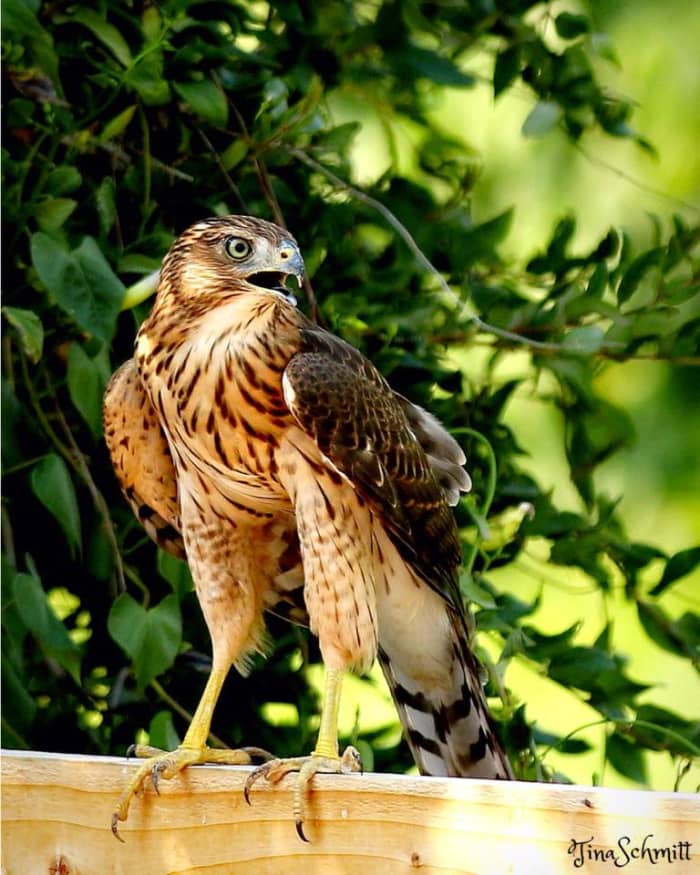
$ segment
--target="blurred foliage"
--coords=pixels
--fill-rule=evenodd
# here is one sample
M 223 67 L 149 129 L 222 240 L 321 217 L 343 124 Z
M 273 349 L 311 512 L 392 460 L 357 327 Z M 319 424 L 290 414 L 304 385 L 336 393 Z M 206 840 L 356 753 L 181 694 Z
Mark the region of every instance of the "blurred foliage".
M 572 244 L 577 217 L 562 217 L 543 250 L 517 264 L 499 254 L 512 220 L 511 210 L 476 223 L 469 209 L 475 158 L 430 119 L 431 98 L 442 87 L 469 89 L 477 81 L 466 60 L 475 45 L 493 53 L 493 94 L 519 86 L 532 96 L 522 134 L 536 138 L 555 128 L 577 142 L 593 129 L 652 148 L 631 126 L 631 102 L 608 93 L 594 73 L 601 58 L 615 58 L 612 44 L 587 15 L 521 0 L 456 4 L 418 2 L 208 2 L 193 0 L 75 3 L 6 0 L 3 5 L 5 293 L 3 350 L 2 663 L 4 745 L 66 751 L 120 753 L 145 729 L 155 745 L 174 746 L 199 696 L 209 664 L 209 643 L 185 565 L 155 550 L 119 495 L 101 435 L 100 402 L 109 373 L 128 356 L 147 302 L 124 310 L 125 286 L 156 270 L 174 235 L 205 215 L 243 212 L 286 222 L 300 242 L 309 268 L 308 305 L 317 318 L 369 354 L 398 391 L 431 408 L 459 438 L 468 454 L 475 490 L 456 508 L 466 551 L 462 585 L 477 614 L 477 647 L 488 666 L 488 691 L 519 776 L 558 779 L 542 756 L 553 747 L 575 756 L 588 747 L 575 724 L 565 739 L 527 721 L 527 702 L 503 684 L 507 665 L 520 660 L 590 704 L 607 728 L 606 757 L 616 770 L 636 781 L 646 781 L 644 750 L 666 750 L 682 769 L 700 746 L 698 725 L 638 697 L 659 679 L 633 680 L 606 626 L 592 645 L 579 643 L 578 624 L 552 635 L 529 622 L 541 599 L 525 602 L 494 585 L 489 572 L 516 563 L 531 542 L 547 544 L 550 563 L 583 573 L 604 598 L 621 589 L 651 641 L 698 667 L 698 616 L 670 617 L 659 600 L 700 562 L 693 546 L 672 556 L 629 537 L 613 499 L 596 489 L 595 469 L 635 438 L 628 413 L 600 395 L 594 381 L 608 365 L 643 358 L 690 368 L 700 363 L 699 229 L 676 217 L 668 227 L 659 222 L 653 246 L 639 250 L 623 230 L 602 228 L 595 247 L 579 252 Z M 232 674 L 215 715 L 214 729 L 226 745 L 257 744 L 283 755 L 307 750 L 315 726 L 316 690 L 305 667 L 319 660 L 314 640 L 272 618 L 275 651 L 247 682 Z M 502 414 L 524 379 L 500 379 L 496 369 L 515 352 L 527 353 L 535 393 L 562 413 L 568 473 L 581 499 L 581 512 L 565 511 L 523 466 L 523 453 Z M 345 93 L 381 109 L 386 122 L 407 118 L 417 131 L 410 172 L 400 171 L 398 158 L 368 191 L 351 187 L 350 147 L 362 121 L 334 124 L 329 102 Z M 406 769 L 411 759 L 390 725 L 362 734 L 379 768 Z M 477 382 L 451 361 L 474 344 L 488 349 L 487 367 Z

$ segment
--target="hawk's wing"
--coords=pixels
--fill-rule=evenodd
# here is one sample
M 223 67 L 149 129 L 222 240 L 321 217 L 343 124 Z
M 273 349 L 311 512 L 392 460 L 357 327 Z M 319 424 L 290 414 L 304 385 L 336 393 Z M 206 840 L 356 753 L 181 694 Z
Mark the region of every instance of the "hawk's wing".
M 302 328 L 302 350 L 292 357 L 282 377 L 286 403 L 300 427 L 310 435 L 330 464 L 346 476 L 361 498 L 373 506 L 405 561 L 462 615 L 464 609 L 457 582 L 457 570 L 462 556 L 454 518 L 447 501 L 470 484 L 460 464 L 464 459 L 460 449 L 433 417 L 397 395 L 360 351 L 318 327 Z M 422 438 L 428 451 L 434 453 L 433 465 L 420 442 Z M 438 479 L 443 479 L 448 485 L 444 489 Z
M 325 455 L 349 477 L 362 494 L 381 512 L 384 522 L 407 561 L 461 610 L 461 599 L 456 588 L 455 570 L 461 560 L 452 515 L 444 504 L 454 502 L 471 485 L 463 468 L 464 454 L 435 418 L 392 390 L 374 368 L 354 347 L 320 329 L 304 329 L 305 348 L 291 360 L 284 377 L 294 396 L 289 407 L 300 425 L 312 435 Z M 114 373 L 104 396 L 104 434 L 123 493 L 149 536 L 161 547 L 180 558 L 185 557 L 180 528 L 176 474 L 167 440 L 139 377 L 135 362 L 131 358 Z M 294 617 L 300 619 L 301 593 L 297 593 Z M 333 422 L 330 417 L 330 407 L 336 416 Z
M 400 570 L 388 590 L 397 601 L 379 625 L 379 658 L 402 721 L 416 763 L 423 774 L 480 777 L 508 777 L 512 772 L 495 734 L 481 686 L 479 668 L 471 652 L 465 608 L 459 591 L 457 572 L 462 556 L 455 521 L 448 502 L 469 486 L 461 450 L 434 418 L 392 391 L 380 374 L 359 352 L 340 339 L 316 327 L 303 328 L 301 350 L 292 357 L 283 375 L 284 398 L 299 426 L 313 439 L 328 464 L 348 480 L 361 502 L 369 505 L 383 524 L 387 534 L 413 574 L 441 596 L 442 612 L 411 585 L 402 587 Z
M 135 362 L 131 358 L 121 366 L 112 377 L 105 393 L 103 405 L 103 415 L 105 438 L 121 488 L 135 515 L 151 538 L 165 550 L 181 558 L 186 557 L 180 530 L 177 484 L 175 470 L 167 441 L 151 403 L 141 383 Z

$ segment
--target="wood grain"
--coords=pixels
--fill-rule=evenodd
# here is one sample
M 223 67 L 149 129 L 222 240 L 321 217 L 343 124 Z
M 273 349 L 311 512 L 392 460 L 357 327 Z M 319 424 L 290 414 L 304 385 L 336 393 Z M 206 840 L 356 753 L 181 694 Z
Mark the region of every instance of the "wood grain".
M 176 875 L 312 875 L 316 873 L 374 875 L 468 873 L 472 875 L 560 875 L 564 873 L 611 873 L 621 869 L 639 875 L 666 873 L 692 875 L 700 871 L 700 797 L 686 794 L 472 780 L 425 778 L 390 775 L 316 776 L 309 805 L 308 846 L 297 838 L 291 816 L 293 776 L 274 789 L 256 784 L 249 807 L 242 797 L 248 767 L 198 766 L 162 785 L 160 797 L 150 790 L 133 804 L 129 820 L 121 827 L 126 844 L 117 843 L 109 828 L 111 810 L 135 763 L 121 759 L 7 751 L 2 754 L 2 872 L 8 875 L 107 875 Z M 572 841 L 594 840 L 572 852 Z

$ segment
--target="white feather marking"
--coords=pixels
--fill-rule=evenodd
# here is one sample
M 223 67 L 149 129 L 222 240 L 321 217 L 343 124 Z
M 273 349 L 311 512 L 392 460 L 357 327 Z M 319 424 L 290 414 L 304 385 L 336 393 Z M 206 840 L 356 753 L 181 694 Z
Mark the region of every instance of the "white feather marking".
M 296 393 L 292 386 L 287 372 L 285 371 L 282 376 L 282 389 L 285 402 L 290 410 L 293 409 L 296 399 Z
M 445 761 L 433 753 L 420 749 L 421 767 L 423 772 L 435 777 L 449 777 Z

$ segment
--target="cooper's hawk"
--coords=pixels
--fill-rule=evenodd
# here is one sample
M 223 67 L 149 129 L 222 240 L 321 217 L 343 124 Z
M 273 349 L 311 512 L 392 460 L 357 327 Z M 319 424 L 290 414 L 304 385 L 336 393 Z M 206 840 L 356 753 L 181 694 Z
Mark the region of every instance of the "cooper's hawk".
M 338 756 L 337 719 L 342 675 L 348 669 L 367 670 L 378 655 L 397 705 L 415 761 L 424 775 L 511 777 L 509 765 L 493 732 L 469 640 L 464 609 L 456 578 L 461 552 L 451 506 L 470 485 L 461 449 L 435 418 L 393 391 L 374 367 L 354 347 L 305 319 L 284 283 L 289 275 L 304 275 L 299 247 L 286 230 L 256 218 L 232 216 L 201 221 L 179 236 L 164 261 L 155 306 L 139 331 L 134 356 L 115 373 L 105 395 L 105 435 L 123 491 L 149 535 L 165 549 L 187 557 L 213 646 L 213 666 L 206 688 L 181 746 L 172 753 L 137 747 L 137 755 L 149 757 L 120 798 L 112 828 L 126 818 L 132 795 L 150 779 L 169 778 L 191 763 L 250 761 L 247 752 L 211 750 L 206 745 L 213 709 L 231 664 L 245 672 L 249 654 L 265 648 L 264 611 L 289 602 L 291 612 L 308 612 L 308 624 L 319 639 L 326 675 L 319 736 L 312 756 L 264 764 L 248 782 L 263 776 L 273 781 L 292 770 L 300 771 L 295 814 L 301 837 L 304 787 L 316 771 L 358 771 L 359 757 L 353 748 Z

